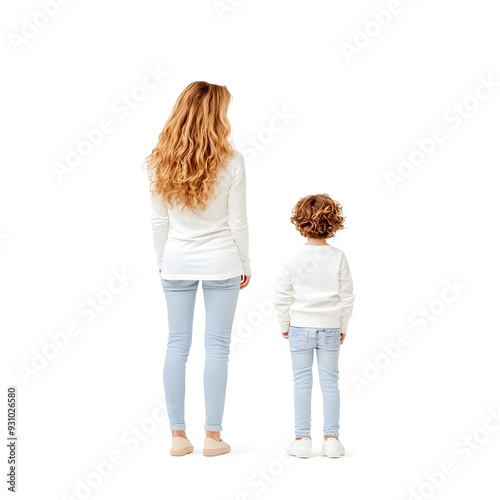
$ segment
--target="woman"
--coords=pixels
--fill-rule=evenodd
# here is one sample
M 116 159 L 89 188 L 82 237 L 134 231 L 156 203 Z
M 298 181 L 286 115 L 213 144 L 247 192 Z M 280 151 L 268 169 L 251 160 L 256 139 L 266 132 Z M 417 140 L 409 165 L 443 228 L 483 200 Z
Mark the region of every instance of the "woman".
M 245 168 L 241 154 L 233 150 L 228 139 L 231 131 L 227 113 L 231 97 L 226 87 L 202 82 L 193 82 L 181 93 L 159 137 L 158 143 L 146 160 L 151 184 L 152 220 L 154 245 L 156 250 L 162 284 L 167 303 L 169 332 L 164 369 L 164 387 L 172 437 L 171 455 L 180 456 L 193 452 L 193 446 L 186 436 L 184 415 L 185 367 L 191 344 L 194 308 L 199 279 L 202 283 L 206 313 L 204 386 L 206 418 L 204 456 L 213 456 L 229 453 L 230 447 L 220 436 L 226 389 L 228 359 L 232 325 L 239 292 L 249 284 L 251 272 L 248 251 L 248 228 L 246 206 Z

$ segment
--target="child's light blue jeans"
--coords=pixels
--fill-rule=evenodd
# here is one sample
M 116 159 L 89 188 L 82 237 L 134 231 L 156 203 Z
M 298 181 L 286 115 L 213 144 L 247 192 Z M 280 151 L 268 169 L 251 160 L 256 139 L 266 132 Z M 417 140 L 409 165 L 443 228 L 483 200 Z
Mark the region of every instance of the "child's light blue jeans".
M 339 430 L 339 408 L 340 402 L 338 384 L 339 371 L 338 365 L 340 342 L 340 328 L 314 328 L 289 326 L 289 342 L 292 360 L 294 383 L 295 429 L 296 437 L 311 437 L 311 400 L 313 379 L 312 370 L 314 355 L 316 351 L 320 385 L 323 397 L 323 406 L 324 420 L 323 435 L 338 436 Z
M 206 312 L 204 386 L 206 418 L 205 423 L 205 431 L 221 431 L 226 389 L 228 360 L 233 320 L 238 298 L 241 279 L 237 276 L 229 279 L 217 280 L 203 280 L 202 285 Z M 164 368 L 164 385 L 167 409 L 169 417 L 171 430 L 185 430 L 184 408 L 185 394 L 185 368 L 191 345 L 195 301 L 199 280 L 166 280 L 161 278 L 167 304 L 169 333 Z

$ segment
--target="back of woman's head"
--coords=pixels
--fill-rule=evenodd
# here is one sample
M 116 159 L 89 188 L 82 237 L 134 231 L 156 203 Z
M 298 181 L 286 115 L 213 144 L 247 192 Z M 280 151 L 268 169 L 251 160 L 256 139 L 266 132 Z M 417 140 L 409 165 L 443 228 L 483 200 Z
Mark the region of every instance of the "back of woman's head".
M 220 168 L 226 165 L 233 151 L 228 139 L 231 131 L 227 113 L 231 95 L 226 87 L 199 81 L 187 86 L 177 99 L 170 116 L 159 136 L 158 143 L 147 159 L 152 179 L 151 190 L 171 205 L 175 204 L 192 209 L 199 208 L 204 209 L 213 191 Z

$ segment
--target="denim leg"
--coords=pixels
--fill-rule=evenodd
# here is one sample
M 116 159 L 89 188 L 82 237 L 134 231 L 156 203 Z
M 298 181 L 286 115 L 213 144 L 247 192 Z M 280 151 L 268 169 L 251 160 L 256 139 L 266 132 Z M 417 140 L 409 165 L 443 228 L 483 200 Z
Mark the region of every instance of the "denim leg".
M 338 436 L 339 432 L 339 419 L 340 399 L 338 385 L 339 373 L 338 366 L 340 342 L 340 333 L 339 329 L 320 330 L 318 335 L 317 358 L 319 377 L 323 398 L 324 424 L 323 433 L 326 435 Z
M 312 376 L 312 368 L 314 356 L 314 352 L 315 338 L 309 338 L 309 329 L 296 327 L 291 326 L 289 332 L 289 342 L 291 354 L 294 383 L 295 432 L 296 437 L 311 437 L 311 401 L 313 377 Z
M 202 284 L 204 296 L 206 316 L 205 345 L 206 353 L 205 357 L 204 380 L 205 407 L 206 413 L 205 430 L 212 431 L 221 431 L 224 408 L 227 381 L 228 361 L 233 321 L 239 294 L 240 276 L 223 280 L 204 280 Z
M 191 345 L 194 310 L 198 281 L 188 280 L 161 280 L 167 304 L 169 332 L 163 375 L 166 403 L 171 430 L 185 430 L 184 408 L 185 396 L 185 368 Z

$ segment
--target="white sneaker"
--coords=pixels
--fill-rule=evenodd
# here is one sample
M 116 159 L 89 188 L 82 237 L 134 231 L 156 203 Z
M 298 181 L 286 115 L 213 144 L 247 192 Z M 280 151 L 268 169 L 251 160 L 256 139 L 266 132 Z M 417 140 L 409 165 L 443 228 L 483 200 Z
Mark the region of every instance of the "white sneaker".
M 295 440 L 292 444 L 287 447 L 287 455 L 294 456 L 298 458 L 308 458 L 312 456 L 312 442 L 310 438 L 300 438 L 302 439 Z
M 330 458 L 337 458 L 345 454 L 345 450 L 342 444 L 338 439 L 334 438 L 328 438 L 327 440 L 323 440 L 321 455 Z

